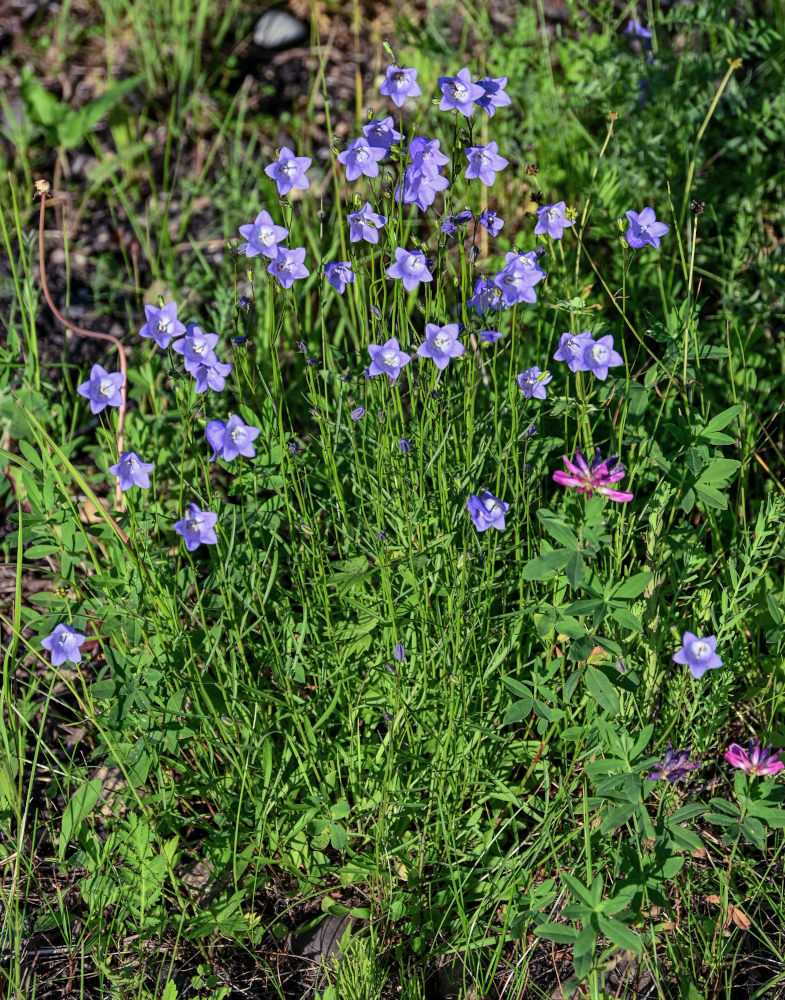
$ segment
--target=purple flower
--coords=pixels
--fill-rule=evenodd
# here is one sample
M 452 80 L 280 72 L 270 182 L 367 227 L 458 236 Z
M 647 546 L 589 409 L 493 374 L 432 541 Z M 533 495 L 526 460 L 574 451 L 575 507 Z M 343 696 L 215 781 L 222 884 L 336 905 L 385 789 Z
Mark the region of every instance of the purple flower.
M 352 283 L 356 281 L 356 276 L 352 269 L 350 261 L 325 263 L 324 271 L 327 281 L 341 294 L 343 294 L 348 283 Z
M 125 491 L 135 485 L 146 489 L 150 487 L 149 472 L 154 469 L 154 464 L 142 462 L 138 455 L 133 452 L 124 452 L 115 465 L 109 467 L 109 472 L 118 477 L 121 491 Z
M 405 658 L 405 649 L 403 644 L 398 641 L 395 645 L 393 655 L 395 660 L 399 663 L 403 662 Z
M 588 370 L 585 360 L 586 349 L 594 345 L 590 332 L 585 332 L 575 335 L 566 332 L 561 335 L 557 350 L 553 357 L 554 360 L 565 361 L 572 372 Z
M 185 370 L 195 377 L 200 366 L 208 366 L 219 362 L 213 350 L 219 339 L 218 335 L 213 333 L 203 333 L 200 327 L 191 322 L 187 328 L 185 336 L 172 344 L 172 350 L 179 354 L 183 355 Z
M 389 97 L 398 107 L 402 107 L 407 97 L 416 97 L 421 95 L 422 91 L 416 81 L 418 73 L 417 69 L 404 69 L 394 66 L 389 66 L 386 71 L 386 78 L 380 87 L 380 93 Z
M 440 140 L 436 139 L 429 140 L 423 136 L 417 136 L 410 141 L 409 148 L 409 154 L 412 161 L 411 165 L 419 172 L 435 175 L 439 174 L 441 167 L 449 163 L 449 157 L 440 150 Z
M 715 636 L 700 637 L 686 630 L 682 638 L 682 648 L 673 655 L 673 661 L 679 664 L 688 665 L 693 678 L 699 679 L 709 669 L 717 669 L 722 665 L 722 661 L 716 652 L 717 640 Z
M 509 508 L 509 504 L 501 500 L 488 491 L 484 491 L 478 496 L 473 494 L 468 498 L 466 506 L 470 514 L 473 525 L 479 533 L 491 527 L 501 530 L 505 529 L 505 515 Z
M 574 219 L 567 218 L 566 209 L 566 203 L 562 201 L 558 203 L 542 206 L 537 210 L 538 220 L 534 230 L 535 234 L 547 234 L 554 239 L 561 239 L 563 235 L 563 230 L 574 225 Z
M 636 19 L 629 19 L 623 33 L 628 35 L 632 34 L 645 39 L 652 39 L 652 33 L 647 29 Z
M 50 652 L 51 664 L 56 667 L 67 661 L 77 664 L 82 661 L 80 648 L 86 640 L 86 636 L 77 632 L 73 627 L 66 625 L 58 624 L 50 635 L 41 640 L 41 646 Z
M 378 244 L 378 230 L 384 226 L 387 220 L 385 216 L 373 212 L 370 203 L 366 201 L 363 208 L 347 215 L 350 226 L 350 242 L 356 242 L 363 240 L 373 244 Z
M 518 374 L 517 381 L 519 387 L 524 397 L 529 398 L 546 399 L 546 386 L 552 379 L 550 372 L 543 372 L 536 366 L 533 367 Z
M 732 743 L 725 755 L 725 759 L 734 767 L 753 775 L 775 775 L 785 767 L 785 762 L 778 759 L 783 750 L 773 751 L 771 742 L 764 749 L 760 743 L 750 738 L 746 752 L 739 744 Z
M 495 285 L 501 293 L 501 301 L 504 307 L 509 307 L 520 302 L 536 303 L 537 298 L 534 286 L 545 278 L 546 274 L 538 265 L 536 252 L 532 251 L 526 254 L 518 254 L 511 252 L 506 254 L 506 265 L 493 279 Z
M 194 551 L 201 544 L 217 544 L 218 540 L 215 530 L 215 525 L 217 521 L 217 514 L 209 511 L 202 511 L 195 503 L 189 503 L 186 508 L 186 515 L 174 524 L 174 530 L 183 537 L 188 552 Z
M 264 169 L 265 174 L 276 182 L 279 194 L 284 197 L 291 189 L 305 190 L 309 188 L 309 182 L 305 172 L 310 166 L 312 161 L 310 157 L 298 157 L 287 147 L 282 147 L 279 153 L 279 158 Z
M 77 386 L 77 392 L 89 400 L 93 415 L 102 412 L 106 406 L 118 407 L 124 404 L 121 389 L 126 379 L 121 372 L 109 373 L 99 364 L 93 364 L 89 380 Z
M 365 408 L 361 405 L 359 405 L 350 411 L 350 417 L 354 422 L 358 421 L 364 417 L 365 413 Z
M 558 470 L 552 476 L 553 480 L 562 485 L 578 487 L 578 494 L 586 493 L 590 499 L 595 491 L 619 502 L 627 502 L 633 499 L 632 493 L 611 489 L 610 485 L 622 479 L 625 474 L 625 469 L 616 456 L 611 456 L 606 460 L 601 459 L 600 449 L 596 447 L 594 459 L 590 466 L 580 451 L 576 451 L 572 462 L 564 455 L 563 460 L 569 472 Z
M 177 303 L 171 302 L 161 307 L 150 305 L 145 305 L 146 322 L 139 332 L 140 336 L 147 338 L 154 339 L 157 345 L 162 349 L 166 349 L 173 338 L 185 332 L 186 327 L 177 317 Z
M 200 365 L 193 374 L 196 380 L 195 393 L 200 394 L 204 392 L 209 388 L 217 392 L 223 391 L 225 384 L 225 379 L 232 370 L 233 365 L 229 363 L 225 364 L 216 361 L 210 364 L 204 364 Z
M 482 315 L 490 310 L 496 310 L 500 308 L 501 304 L 501 295 L 500 291 L 496 285 L 493 277 L 488 276 L 484 278 L 480 278 L 475 281 L 472 297 L 467 300 L 467 306 L 473 308 Z
M 447 178 L 442 176 L 437 170 L 423 170 L 415 165 L 411 165 L 407 168 L 404 178 L 404 182 L 396 187 L 394 195 L 396 200 L 405 204 L 417 204 L 422 211 L 426 211 L 435 200 L 437 192 L 444 190 L 450 185 Z
M 268 265 L 267 272 L 277 277 L 284 290 L 290 288 L 296 279 L 307 277 L 310 273 L 304 262 L 306 251 L 303 247 L 292 249 L 279 248 L 276 258 Z
M 666 224 L 657 221 L 654 210 L 649 207 L 645 207 L 640 213 L 629 211 L 625 212 L 630 224 L 624 237 L 631 248 L 639 249 L 649 244 L 656 248 L 660 247 L 660 238 L 669 232 L 669 228 Z
M 478 223 L 486 229 L 492 237 L 497 237 L 504 225 L 504 221 L 499 217 L 495 211 L 484 211 L 478 218 Z
M 469 147 L 465 150 L 469 163 L 464 176 L 469 180 L 478 179 L 487 186 L 492 186 L 495 182 L 497 171 L 501 171 L 508 165 L 509 161 L 498 154 L 498 145 L 494 140 L 483 146 Z
M 269 212 L 262 210 L 252 224 L 246 224 L 239 227 L 240 234 L 247 241 L 238 245 L 238 252 L 250 258 L 261 254 L 269 258 L 276 258 L 278 251 L 278 243 L 287 237 L 289 230 L 275 224 Z
M 438 77 L 438 85 L 444 94 L 439 105 L 440 110 L 450 110 L 455 109 L 468 118 L 473 112 L 473 102 L 485 96 L 485 91 L 482 86 L 472 83 L 469 70 L 466 66 L 453 77 Z
M 260 429 L 251 425 L 245 425 L 237 415 L 231 415 L 227 423 L 220 420 L 209 421 L 205 430 L 205 437 L 214 451 L 209 461 L 213 462 L 217 456 L 228 462 L 240 455 L 250 458 L 255 457 L 255 450 L 252 443 L 260 433 Z
M 490 117 L 494 116 L 496 108 L 511 105 L 511 99 L 504 89 L 507 84 L 507 77 L 496 78 L 484 77 L 476 83 L 484 92 L 482 96 L 475 99 L 475 103 L 487 112 Z
M 381 120 L 373 120 L 362 126 L 362 130 L 368 141 L 371 146 L 383 149 L 386 154 L 393 143 L 402 140 L 402 134 L 393 128 L 393 118 L 389 116 Z
M 477 332 L 480 340 L 486 343 L 495 343 L 501 338 L 502 334 L 500 331 L 488 329 Z
M 647 779 L 651 781 L 665 779 L 672 783 L 681 780 L 686 780 L 690 772 L 701 766 L 700 761 L 687 762 L 691 751 L 690 747 L 684 750 L 674 750 L 669 740 L 663 760 L 657 764 L 654 770 L 648 774 Z
M 410 355 L 400 349 L 397 337 L 389 338 L 383 345 L 370 344 L 368 349 L 371 359 L 371 363 L 368 369 L 369 377 L 384 374 L 388 375 L 390 382 L 394 384 L 397 380 L 401 370 L 411 360 Z
M 411 445 L 408 439 L 402 437 L 399 441 L 399 449 L 402 454 L 407 455 L 411 452 Z
M 378 163 L 387 154 L 385 149 L 370 144 L 367 138 L 361 137 L 350 143 L 346 150 L 338 154 L 338 159 L 345 167 L 346 180 L 351 182 L 363 175 L 370 177 L 377 177 L 379 173 Z
M 466 348 L 457 339 L 461 329 L 458 323 L 449 324 L 441 327 L 435 324 L 429 323 L 425 327 L 425 342 L 418 347 L 417 352 L 418 356 L 432 359 L 438 370 L 444 370 L 452 358 L 462 356 Z
M 586 345 L 583 358 L 584 370 L 591 371 L 599 380 L 603 381 L 607 378 L 609 367 L 625 364 L 623 358 L 613 347 L 613 338 L 610 334 L 602 337 L 596 342 L 592 341 Z
M 406 290 L 411 291 L 415 290 L 420 282 L 432 282 L 432 275 L 428 269 L 425 256 L 421 251 L 417 250 L 410 252 L 402 248 L 395 248 L 395 261 L 387 271 L 387 275 L 395 279 L 401 279 Z

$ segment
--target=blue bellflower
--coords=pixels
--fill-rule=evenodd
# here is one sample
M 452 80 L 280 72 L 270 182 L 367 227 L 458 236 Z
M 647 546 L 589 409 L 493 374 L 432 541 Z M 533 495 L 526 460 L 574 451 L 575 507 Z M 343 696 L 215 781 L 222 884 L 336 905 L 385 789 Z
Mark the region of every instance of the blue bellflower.
M 204 333 L 197 324 L 189 323 L 184 338 L 176 340 L 172 345 L 172 350 L 183 356 L 185 369 L 190 374 L 195 377 L 200 366 L 215 364 L 218 360 L 213 350 L 219 341 L 218 335 L 213 333 Z
M 511 99 L 505 90 L 507 83 L 507 77 L 493 78 L 485 77 L 476 82 L 484 92 L 482 96 L 475 99 L 475 104 L 487 112 L 490 117 L 494 116 L 496 108 L 511 105 Z
M 351 242 L 357 242 L 363 240 L 373 244 L 378 244 L 379 239 L 378 230 L 385 226 L 387 220 L 385 216 L 373 212 L 371 204 L 367 200 L 361 209 L 347 215 L 350 227 L 349 237 Z
M 386 154 L 392 144 L 402 139 L 402 134 L 395 129 L 392 116 L 388 116 L 380 120 L 373 120 L 362 126 L 362 130 L 370 145 L 384 150 Z
M 174 337 L 179 336 L 185 332 L 186 327 L 177 317 L 177 303 L 171 302 L 160 307 L 152 305 L 145 305 L 146 322 L 139 332 L 140 337 L 153 339 L 160 348 L 166 350 Z
M 356 276 L 349 261 L 335 262 L 325 264 L 324 270 L 325 276 L 329 284 L 333 286 L 340 294 L 344 294 L 347 284 L 356 282 Z
M 56 667 L 68 661 L 78 665 L 82 660 L 80 648 L 86 640 L 86 636 L 77 632 L 73 627 L 67 625 L 58 624 L 50 635 L 41 640 L 41 646 L 49 652 L 52 665 Z
M 488 491 L 484 491 L 478 496 L 473 494 L 468 498 L 466 506 L 470 514 L 473 525 L 478 532 L 482 532 L 491 527 L 501 531 L 505 528 L 505 517 L 510 505 Z
M 279 249 L 278 244 L 288 236 L 288 229 L 275 224 L 269 212 L 262 210 L 257 216 L 253 223 L 240 226 L 239 231 L 245 242 L 238 245 L 238 252 L 250 258 L 259 255 L 263 255 L 269 258 L 276 258 Z
M 687 631 L 683 634 L 682 647 L 673 657 L 674 662 L 688 666 L 693 677 L 698 679 L 709 669 L 718 669 L 723 662 L 716 652 L 717 637 L 713 636 L 699 637 L 693 633 Z
M 499 217 L 495 211 L 489 210 L 480 214 L 478 218 L 478 223 L 485 228 L 492 237 L 497 237 L 504 225 L 504 220 Z
M 543 372 L 536 366 L 517 374 L 517 383 L 524 398 L 534 398 L 542 400 L 546 399 L 547 394 L 546 387 L 552 380 L 552 376 L 549 371 Z
M 372 361 L 368 369 L 369 378 L 385 373 L 392 384 L 396 382 L 402 369 L 411 359 L 409 354 L 401 350 L 397 338 L 389 338 L 383 345 L 370 344 L 368 349 Z
M 276 182 L 279 194 L 283 196 L 289 193 L 292 189 L 305 190 L 309 188 L 310 184 L 305 172 L 310 167 L 312 160 L 308 157 L 298 157 L 287 147 L 282 147 L 279 153 L 279 158 L 264 169 L 265 174 Z
M 115 465 L 109 467 L 109 472 L 118 477 L 120 489 L 124 492 L 135 485 L 146 489 L 150 487 L 149 474 L 154 468 L 154 464 L 142 462 L 138 455 L 134 452 L 124 452 Z
M 465 346 L 457 340 L 461 328 L 458 323 L 448 324 L 444 326 L 428 323 L 425 327 L 425 342 L 416 349 L 419 357 L 431 359 L 439 370 L 444 370 L 452 358 L 458 357 L 464 354 Z
M 260 433 L 260 429 L 251 425 L 245 425 L 241 418 L 236 415 L 232 414 L 226 423 L 220 420 L 214 420 L 207 423 L 205 431 L 205 436 L 208 442 L 213 449 L 213 454 L 208 461 L 213 462 L 218 456 L 228 463 L 241 455 L 248 458 L 256 457 L 253 442 Z
M 195 503 L 189 503 L 186 508 L 186 515 L 174 524 L 174 530 L 184 538 L 186 548 L 189 552 L 193 551 L 202 544 L 217 544 L 218 540 L 215 530 L 218 514 L 208 511 L 202 511 Z
M 119 407 L 123 405 L 123 396 L 121 390 L 125 380 L 124 376 L 121 372 L 109 373 L 100 364 L 93 364 L 89 380 L 77 386 L 77 392 L 89 400 L 92 414 L 97 414 L 101 412 L 108 406 Z
M 310 273 L 304 262 L 306 251 L 303 247 L 291 249 L 279 248 L 277 255 L 268 266 L 267 271 L 278 279 L 281 285 L 285 289 L 291 288 L 296 279 L 307 277 Z
M 432 282 L 432 276 L 427 266 L 425 255 L 419 250 L 409 252 L 402 248 L 395 248 L 395 261 L 386 272 L 389 277 L 402 280 L 404 287 L 407 291 L 414 291 L 420 282 Z
M 625 213 L 630 224 L 625 235 L 626 240 L 630 247 L 638 250 L 647 245 L 659 248 L 660 244 L 660 238 L 669 232 L 669 228 L 666 224 L 657 221 L 654 210 L 650 207 L 646 207 L 639 213 L 630 210 Z
M 566 203 L 562 201 L 558 203 L 542 206 L 537 210 L 538 220 L 534 230 L 535 234 L 542 235 L 547 233 L 552 239 L 562 239 L 564 229 L 574 225 L 574 219 L 567 218 L 566 211 Z
M 467 118 L 471 116 L 474 110 L 474 102 L 484 97 L 486 92 L 484 88 L 472 82 L 468 68 L 464 67 L 453 77 L 438 77 L 438 84 L 443 94 L 439 106 L 439 110 L 455 110 L 461 113 Z
M 338 154 L 338 160 L 344 165 L 346 180 L 351 182 L 362 176 L 375 177 L 379 175 L 379 162 L 386 154 L 386 148 L 371 145 L 366 137 L 361 137 L 350 143 L 346 150 Z
M 414 69 L 405 69 L 394 66 L 389 66 L 386 71 L 386 78 L 380 87 L 380 93 L 389 97 L 399 107 L 403 106 L 407 97 L 416 97 L 422 94 L 421 89 L 417 83 L 418 70 Z
M 508 165 L 509 161 L 498 154 L 498 145 L 494 140 L 483 146 L 468 147 L 465 151 L 468 159 L 469 165 L 464 175 L 467 180 L 478 179 L 487 186 L 492 186 L 495 182 L 497 172 L 502 170 Z

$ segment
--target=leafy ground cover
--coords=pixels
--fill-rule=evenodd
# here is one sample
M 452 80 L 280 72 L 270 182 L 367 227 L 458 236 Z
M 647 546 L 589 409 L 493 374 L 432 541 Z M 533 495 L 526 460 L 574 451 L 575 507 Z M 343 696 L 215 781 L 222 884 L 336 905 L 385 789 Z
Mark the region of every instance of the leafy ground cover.
M 779 3 L 578 4 L 295 7 L 308 39 L 264 49 L 253 38 L 258 9 L 191 0 L 163 13 L 157 0 L 90 5 L 75 0 L 55 13 L 21 6 L 0 39 L 2 127 L 2 502 L 3 727 L 0 731 L 1 969 L 7 996 L 160 997 L 767 997 L 783 996 L 783 645 L 783 229 L 785 16 Z

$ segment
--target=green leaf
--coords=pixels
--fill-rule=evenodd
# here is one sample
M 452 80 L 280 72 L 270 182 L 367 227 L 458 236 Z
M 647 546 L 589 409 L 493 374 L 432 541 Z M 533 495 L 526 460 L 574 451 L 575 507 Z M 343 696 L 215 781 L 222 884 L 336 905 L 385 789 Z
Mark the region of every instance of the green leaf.
M 613 808 L 608 811 L 604 816 L 601 825 L 601 832 L 609 834 L 625 824 L 632 816 L 636 811 L 639 805 L 627 802 Z
M 600 929 L 613 944 L 630 952 L 639 953 L 642 946 L 639 936 L 626 925 L 617 919 L 600 915 L 597 919 Z
M 617 694 L 607 676 L 595 667 L 589 666 L 586 672 L 586 686 L 589 692 L 603 709 L 612 714 L 618 714 L 620 710 L 620 702 Z
M 574 589 L 578 589 L 584 578 L 585 572 L 585 568 L 582 556 L 580 551 L 573 551 L 570 556 L 566 566 L 566 573 L 569 584 Z
M 524 698 L 531 697 L 532 693 L 529 687 L 525 684 L 510 676 L 505 676 L 502 680 L 505 687 L 514 695 L 519 698 Z
M 53 129 L 75 113 L 70 108 L 45 89 L 32 70 L 25 66 L 21 71 L 20 92 L 27 113 L 32 121 L 46 129 Z
M 617 588 L 612 592 L 611 596 L 616 599 L 634 599 L 640 596 L 644 591 L 653 577 L 652 572 L 646 571 L 635 574 L 626 580 Z
M 343 824 L 335 823 L 331 826 L 330 833 L 330 843 L 333 849 L 338 851 L 342 851 L 346 844 L 348 837 L 348 833 Z
M 694 484 L 693 489 L 698 498 L 705 504 L 716 509 L 725 510 L 728 505 L 727 497 L 712 486 L 706 484 L 702 482 L 698 482 Z
M 529 716 L 532 712 L 533 702 L 532 698 L 523 698 L 516 701 L 509 706 L 502 721 L 502 726 L 516 724 Z
M 641 621 L 626 608 L 614 608 L 611 612 L 611 617 L 623 627 L 629 630 L 637 632 L 643 632 L 643 627 Z
M 579 935 L 578 929 L 570 925 L 547 922 L 535 928 L 534 933 L 536 936 L 559 943 L 571 944 L 575 942 Z
M 522 578 L 526 580 L 544 580 L 565 567 L 573 554 L 570 549 L 557 549 L 545 553 L 526 564 L 521 573 Z
M 717 458 L 712 460 L 700 475 L 700 484 L 713 483 L 724 483 L 731 479 L 741 465 L 740 461 L 732 459 Z
M 560 517 L 549 510 L 545 509 L 539 509 L 536 515 L 550 535 L 558 542 L 569 548 L 577 549 L 578 542 L 578 538 L 572 530 Z
M 82 822 L 86 819 L 99 799 L 102 787 L 101 779 L 95 778 L 88 781 L 74 792 L 64 812 L 62 821 L 58 852 L 60 859 L 64 858 L 67 845 L 77 831 Z
M 726 409 L 710 420 L 700 433 L 699 437 L 705 437 L 713 432 L 722 430 L 729 425 L 734 418 L 741 412 L 742 405 L 734 405 Z
M 595 905 L 591 894 L 591 890 L 585 886 L 576 878 L 568 873 L 563 871 L 561 874 L 561 880 L 575 897 L 588 907 L 593 910 Z
M 748 804 L 748 810 L 749 814 L 761 820 L 770 828 L 785 828 L 785 810 L 776 808 L 751 800 Z

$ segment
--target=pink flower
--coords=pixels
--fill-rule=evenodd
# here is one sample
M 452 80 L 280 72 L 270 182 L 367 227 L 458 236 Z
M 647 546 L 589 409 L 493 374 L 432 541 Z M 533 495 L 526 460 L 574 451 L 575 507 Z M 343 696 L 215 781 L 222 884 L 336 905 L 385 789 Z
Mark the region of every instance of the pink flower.
M 732 742 L 724 758 L 734 767 L 755 775 L 775 775 L 785 767 L 785 762 L 778 759 L 783 750 L 772 751 L 772 743 L 763 748 L 760 742 L 755 742 L 750 738 L 747 751 L 739 745 Z
M 569 472 L 558 470 L 551 477 L 560 485 L 577 487 L 580 494 L 586 492 L 590 498 L 595 491 L 619 502 L 627 502 L 633 499 L 634 494 L 609 488 L 610 484 L 617 482 L 625 476 L 625 469 L 616 456 L 611 456 L 603 461 L 599 448 L 595 448 L 595 459 L 590 465 L 580 451 L 576 451 L 572 462 L 565 456 L 562 457 Z

